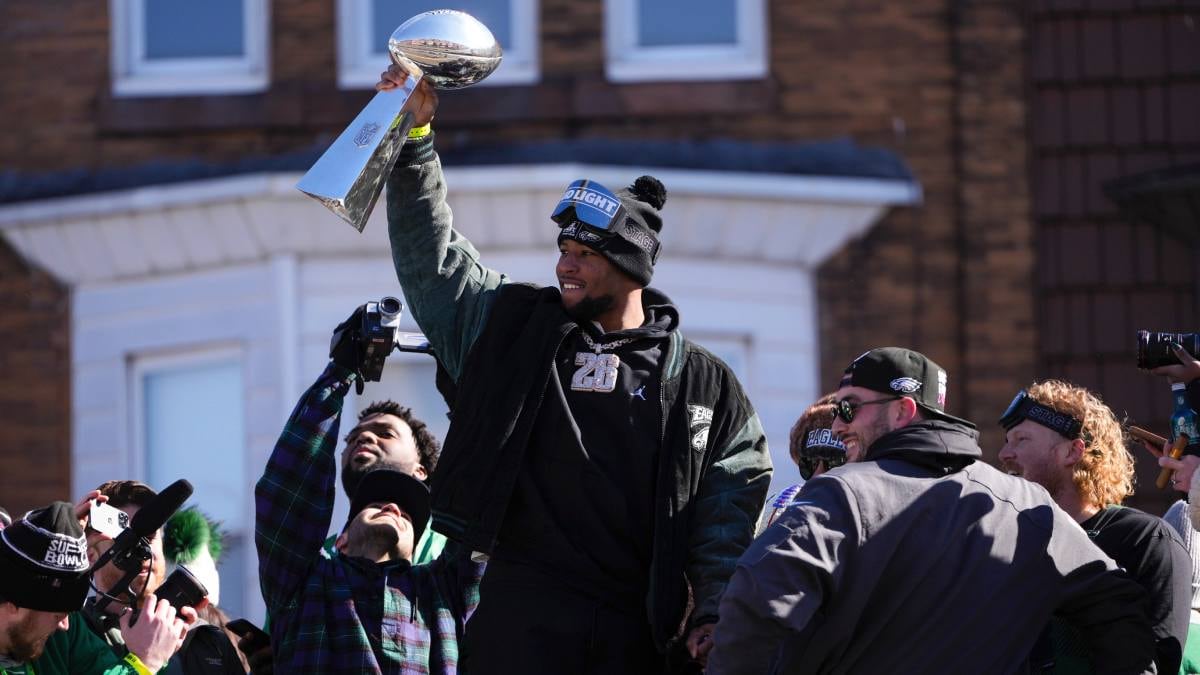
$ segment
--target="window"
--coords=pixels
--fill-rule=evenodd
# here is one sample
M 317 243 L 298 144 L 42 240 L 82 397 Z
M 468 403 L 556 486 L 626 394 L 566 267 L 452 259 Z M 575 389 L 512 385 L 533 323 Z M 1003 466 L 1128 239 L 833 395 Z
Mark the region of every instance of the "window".
M 117 96 L 139 96 L 238 93 L 263 90 L 267 83 L 267 0 L 110 0 L 112 49 L 113 91 Z
M 388 64 L 387 41 L 394 30 L 411 17 L 429 10 L 448 8 L 458 9 L 472 15 L 489 28 L 503 49 L 504 55 L 500 67 L 480 85 L 524 84 L 534 82 L 538 79 L 537 8 L 535 0 L 463 0 L 449 4 L 426 0 L 400 3 L 393 0 L 339 0 L 338 42 L 339 56 L 339 85 L 344 88 L 371 88 Z
M 765 77 L 767 42 L 764 0 L 605 0 L 607 71 L 609 79 L 618 82 L 749 79 Z
M 245 600 L 246 578 L 256 570 L 252 538 L 253 533 L 252 480 L 246 466 L 243 383 L 240 359 L 237 350 L 217 350 L 190 354 L 140 358 L 133 362 L 134 422 L 144 480 L 158 491 L 183 477 L 193 485 L 194 493 L 185 505 L 194 505 L 211 518 L 221 522 L 226 534 L 224 550 L 218 568 L 221 580 L 219 604 L 230 616 L 244 616 L 247 606 Z
M 744 388 L 750 388 L 750 340 L 748 336 L 742 335 L 731 335 L 727 333 L 711 333 L 700 330 L 686 332 L 687 337 L 705 348 L 726 363 Z

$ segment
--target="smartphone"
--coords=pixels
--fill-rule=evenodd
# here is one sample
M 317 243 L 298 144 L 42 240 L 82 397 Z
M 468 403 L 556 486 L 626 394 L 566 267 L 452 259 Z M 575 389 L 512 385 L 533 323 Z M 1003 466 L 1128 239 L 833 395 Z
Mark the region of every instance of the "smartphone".
M 159 599 L 166 599 L 178 612 L 183 606 L 196 607 L 208 594 L 207 588 L 185 567 L 181 565 L 176 568 L 154 592 L 155 596 Z
M 231 621 L 226 624 L 226 628 L 248 642 L 242 652 L 248 655 L 255 652 L 270 645 L 270 638 L 269 634 L 249 621 L 243 618 L 239 618 Z
M 114 539 L 128 526 L 130 519 L 128 514 L 106 503 L 96 500 L 92 500 L 90 507 L 88 524 L 90 528 Z
M 1148 442 L 1161 449 L 1167 443 L 1167 439 L 1147 430 L 1130 424 L 1126 429 L 1131 436 L 1139 440 Z

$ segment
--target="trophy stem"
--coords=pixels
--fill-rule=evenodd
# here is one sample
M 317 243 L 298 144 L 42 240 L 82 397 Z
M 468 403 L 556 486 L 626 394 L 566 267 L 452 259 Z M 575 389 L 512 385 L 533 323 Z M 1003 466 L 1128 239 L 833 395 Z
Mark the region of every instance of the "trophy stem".
M 354 120 L 338 137 L 296 185 L 298 189 L 319 201 L 331 211 L 362 232 L 414 122 L 414 115 L 404 109 L 421 78 L 420 74 L 412 74 L 399 88 L 378 92 Z

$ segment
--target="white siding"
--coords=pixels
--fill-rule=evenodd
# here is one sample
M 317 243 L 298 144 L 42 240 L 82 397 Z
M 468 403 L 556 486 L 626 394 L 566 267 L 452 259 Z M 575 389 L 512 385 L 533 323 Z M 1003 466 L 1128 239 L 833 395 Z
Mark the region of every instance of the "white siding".
M 73 490 L 76 496 L 111 478 L 143 478 L 144 462 L 137 455 L 131 365 L 135 359 L 218 349 L 234 350 L 241 360 L 245 425 L 245 474 L 256 480 L 295 400 L 325 366 L 330 330 L 361 303 L 387 295 L 401 296 L 390 261 L 384 209 L 380 204 L 361 235 L 293 189 L 295 174 L 232 178 L 0 207 L 0 232 L 24 256 L 72 287 Z M 788 432 L 794 418 L 831 384 L 819 383 L 814 271 L 823 259 L 869 227 L 889 204 L 915 202 L 920 194 L 911 184 L 777 176 L 722 174 L 646 168 L 670 187 L 663 234 L 664 248 L 653 283 L 680 306 L 683 333 L 731 358 L 765 426 L 776 467 L 775 490 L 799 479 L 787 455 Z M 553 283 L 556 232 L 547 215 L 567 182 L 584 175 L 617 186 L 642 172 L 637 168 L 562 166 L 472 168 L 447 171 L 451 204 L 460 228 L 481 251 L 484 263 L 521 281 Z M 385 381 L 368 391 L 437 403 L 427 356 L 393 355 Z M 262 618 L 255 563 L 248 560 L 246 578 L 240 581 L 245 597 L 253 600 L 251 618 Z M 238 509 L 248 523 L 253 523 L 252 480 Z M 407 313 L 401 328 L 418 330 Z M 352 397 L 347 415 L 360 404 Z

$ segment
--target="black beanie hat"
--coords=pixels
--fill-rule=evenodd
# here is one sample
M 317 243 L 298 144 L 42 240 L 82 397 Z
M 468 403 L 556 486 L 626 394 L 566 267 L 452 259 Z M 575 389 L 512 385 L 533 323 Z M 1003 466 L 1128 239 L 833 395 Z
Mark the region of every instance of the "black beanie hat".
M 644 287 L 650 284 L 659 246 L 659 235 L 663 225 L 660 210 L 665 203 L 667 193 L 662 183 L 652 176 L 643 175 L 627 188 L 615 192 L 623 207 L 627 217 L 625 227 L 615 237 L 599 242 L 572 236 L 573 229 L 565 229 L 559 233 L 559 241 L 565 238 L 575 239 L 599 252 L 620 270 Z
M 379 468 L 368 471 L 362 478 L 351 501 L 347 525 L 369 504 L 377 502 L 393 502 L 410 516 L 414 533 L 413 542 L 414 547 L 418 544 L 430 518 L 430 492 L 428 487 L 418 479 L 404 472 L 389 468 Z
M 29 512 L 23 518 L 0 530 L 0 598 L 19 607 L 48 612 L 70 612 L 79 610 L 84 604 L 89 586 L 89 569 L 86 540 L 71 503 L 55 502 L 47 507 Z

